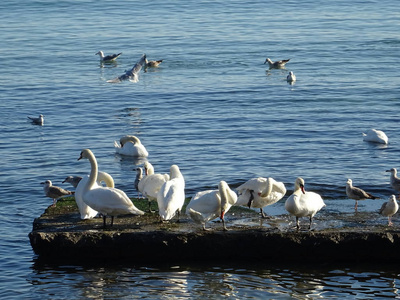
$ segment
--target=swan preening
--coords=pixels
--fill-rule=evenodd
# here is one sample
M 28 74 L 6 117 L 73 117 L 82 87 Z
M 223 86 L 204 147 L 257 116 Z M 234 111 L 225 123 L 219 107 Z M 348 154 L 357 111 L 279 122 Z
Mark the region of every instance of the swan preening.
M 100 57 L 100 61 L 103 62 L 112 62 L 116 60 L 122 53 L 122 52 L 117 54 L 113 54 L 105 56 L 103 52 L 104 51 L 99 51 L 94 55 L 99 55 Z
M 40 183 L 44 185 L 44 191 L 46 196 L 52 199 L 53 199 L 53 205 L 51 206 L 56 206 L 57 199 L 63 196 L 73 194 L 73 192 L 69 191 L 57 186 L 53 186 L 51 181 L 49 180 L 44 181 L 46 182 L 42 182 Z
M 254 208 L 260 208 L 261 216 L 265 218 L 266 216 L 263 210 L 264 207 L 275 203 L 284 197 L 286 193 L 285 185 L 281 182 L 277 182 L 272 178 L 267 178 L 260 177 L 256 178 L 252 178 L 237 188 L 239 196 L 237 201 L 235 205 L 240 206 L 246 206 Z
M 98 186 L 96 183 L 98 175 L 98 167 L 96 158 L 90 149 L 83 149 L 78 160 L 85 158 L 89 160 L 91 165 L 91 170 L 87 183 L 83 186 L 82 195 L 83 202 L 103 215 L 103 225 L 105 228 L 106 222 L 106 215 L 111 216 L 111 226 L 113 225 L 113 221 L 115 216 L 126 214 L 143 215 L 144 212 L 135 207 L 135 206 L 126 194 L 121 190 L 111 187 Z
M 379 211 L 380 214 L 388 217 L 388 226 L 392 226 L 393 224 L 391 220 L 392 216 L 397 213 L 399 206 L 396 200 L 396 196 L 394 195 L 392 195 L 389 199 L 389 201 L 382 204 L 382 205 Z
M 277 69 L 281 69 L 285 67 L 286 63 L 287 63 L 291 60 L 290 59 L 275 61 L 274 63 L 271 59 L 267 58 L 264 63 L 264 64 L 268 63 L 270 69 L 274 68 Z
M 346 185 L 346 193 L 348 197 L 356 201 L 355 206 L 355 211 L 357 211 L 358 205 L 358 200 L 375 199 L 379 199 L 379 198 L 372 195 L 373 194 L 368 193 L 361 189 L 352 185 L 352 180 L 350 179 L 348 179 Z
M 196 223 L 202 224 L 204 230 L 209 230 L 205 228 L 207 222 L 214 219 L 218 217 L 222 220 L 223 226 L 223 230 L 227 230 L 225 223 L 224 216 L 227 211 L 235 204 L 237 200 L 237 196 L 235 192 L 230 189 L 228 185 L 225 181 L 221 181 L 218 185 L 218 190 L 209 190 L 201 192 L 196 193 L 192 198 L 190 202 L 186 208 L 186 214 L 190 216 Z
M 117 153 L 123 155 L 137 157 L 148 157 L 148 152 L 144 145 L 143 145 L 138 137 L 131 135 L 126 135 L 120 138 L 120 144 L 116 141 L 114 141 L 114 145 L 116 152 Z
M 44 117 L 41 113 L 38 118 L 28 116 L 28 118 L 31 122 L 32 124 L 36 125 L 40 125 L 40 126 L 44 125 Z
M 177 165 L 172 165 L 170 168 L 170 179 L 164 183 L 161 187 L 159 192 L 157 196 L 157 201 L 159 210 L 159 214 L 161 218 L 161 221 L 167 221 L 173 218 L 178 213 L 178 223 L 181 210 L 185 200 L 185 183 L 184 178 Z
M 144 165 L 145 174 L 138 184 L 138 189 L 147 200 L 148 198 L 149 210 L 151 213 L 151 201 L 157 201 L 157 197 L 160 190 L 164 183 L 170 179 L 170 175 L 166 174 L 154 173 L 154 167 L 150 162 L 146 161 Z
M 311 229 L 312 219 L 319 210 L 326 206 L 323 200 L 319 194 L 312 192 L 305 192 L 305 183 L 303 178 L 299 177 L 295 181 L 294 191 L 292 195 L 288 197 L 285 203 L 285 209 L 292 215 L 296 217 L 296 226 L 298 230 L 300 229 L 299 220 L 300 217 L 309 217 L 310 222 L 309 229 Z
M 146 56 L 144 53 L 142 56 L 132 68 L 132 69 L 129 70 L 125 72 L 126 73 L 116 78 L 106 81 L 109 83 L 118 83 L 125 80 L 128 80 L 132 82 L 138 82 L 139 80 L 139 73 L 141 70 L 145 65 Z
M 379 143 L 384 144 L 388 144 L 388 138 L 386 134 L 383 131 L 374 129 L 371 129 L 366 132 L 368 133 L 363 133 L 363 140 L 369 142 Z

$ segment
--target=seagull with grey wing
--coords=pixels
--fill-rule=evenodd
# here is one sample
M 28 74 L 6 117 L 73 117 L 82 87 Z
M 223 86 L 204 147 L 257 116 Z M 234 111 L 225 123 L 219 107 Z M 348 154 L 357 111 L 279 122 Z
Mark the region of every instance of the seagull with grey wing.
M 132 82 L 138 82 L 139 80 L 139 73 L 141 70 L 144 65 L 145 67 L 146 61 L 146 56 L 144 53 L 141 58 L 139 60 L 133 67 L 132 69 L 125 72 L 125 74 L 111 80 L 109 80 L 106 82 L 113 83 L 118 83 L 122 81 L 128 80 Z
M 347 180 L 346 189 L 346 193 L 348 197 L 356 201 L 355 207 L 355 211 L 357 211 L 358 204 L 358 200 L 373 199 L 379 199 L 379 198 L 372 195 L 373 194 L 368 193 L 360 188 L 352 186 L 352 180 L 350 179 Z
M 397 170 L 396 168 L 392 168 L 388 170 L 385 171 L 391 173 L 390 182 L 391 187 L 395 190 L 400 193 L 400 179 L 397 175 Z

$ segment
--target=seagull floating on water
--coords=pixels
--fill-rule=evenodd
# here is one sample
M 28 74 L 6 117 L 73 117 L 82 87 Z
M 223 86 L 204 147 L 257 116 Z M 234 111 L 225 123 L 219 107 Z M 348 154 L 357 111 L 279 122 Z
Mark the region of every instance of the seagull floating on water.
M 364 132 L 363 135 L 364 136 L 363 140 L 369 142 L 379 143 L 384 144 L 388 144 L 388 138 L 386 134 L 383 131 L 374 129 L 369 129 L 366 134 Z
M 317 212 L 326 206 L 322 198 L 319 194 L 312 192 L 306 192 L 304 188 L 304 178 L 298 177 L 295 182 L 295 186 L 293 194 L 286 200 L 285 205 L 285 209 L 292 215 L 296 216 L 296 227 L 298 231 L 300 228 L 299 221 L 299 217 L 309 217 L 310 220 L 309 229 L 311 229 L 312 219 Z
M 270 60 L 272 59 L 267 58 L 264 63 L 264 64 L 268 63 L 270 68 L 274 68 L 279 69 L 284 68 L 286 64 L 287 63 L 291 60 L 290 59 L 277 61 L 274 62 Z
M 397 169 L 395 168 L 391 168 L 390 170 L 386 170 L 386 172 L 390 172 L 391 174 L 390 180 L 390 184 L 393 189 L 398 192 L 400 192 L 400 178 L 398 177 L 397 176 Z
M 145 62 L 145 67 L 157 67 L 164 61 L 162 60 L 152 60 L 148 61 L 146 57 Z
M 127 71 L 126 72 L 126 73 L 116 78 L 106 81 L 109 83 L 118 83 L 125 80 L 128 80 L 132 82 L 138 82 L 139 80 L 139 73 L 143 66 L 145 66 L 146 55 L 144 53 L 142 56 L 136 64 L 135 64 L 131 70 Z
M 35 125 L 40 125 L 41 127 L 44 123 L 44 117 L 41 113 L 38 118 L 28 116 L 28 118 L 31 122 L 31 123 Z
M 112 62 L 116 60 L 122 53 L 121 51 L 121 53 L 109 55 L 105 56 L 103 52 L 104 51 L 100 51 L 95 54 L 95 55 L 99 55 L 100 57 L 100 61 L 103 62 Z
M 67 177 L 66 177 L 64 181 L 61 182 L 64 183 L 66 182 L 69 183 L 75 188 L 77 187 L 79 183 L 82 179 L 82 177 L 80 176 L 69 176 Z
M 287 82 L 292 83 L 296 81 L 296 77 L 292 71 L 291 70 L 287 76 Z
M 44 185 L 44 191 L 46 196 L 53 199 L 53 205 L 51 206 L 56 206 L 57 199 L 63 196 L 68 195 L 74 194 L 73 192 L 69 191 L 57 186 L 53 186 L 51 181 L 49 180 L 44 181 L 46 182 L 42 182 L 40 183 Z
M 381 215 L 389 217 L 388 218 L 388 226 L 392 226 L 393 224 L 391 220 L 392 216 L 397 213 L 399 206 L 396 200 L 396 199 L 395 195 L 392 195 L 389 199 L 389 201 L 384 203 L 383 204 L 380 209 L 379 212 Z
M 355 206 L 355 211 L 357 211 L 358 204 L 358 200 L 375 199 L 379 199 L 379 198 L 372 195 L 373 194 L 368 193 L 361 189 L 352 185 L 352 180 L 350 179 L 348 179 L 346 185 L 346 193 L 348 197 L 356 201 Z

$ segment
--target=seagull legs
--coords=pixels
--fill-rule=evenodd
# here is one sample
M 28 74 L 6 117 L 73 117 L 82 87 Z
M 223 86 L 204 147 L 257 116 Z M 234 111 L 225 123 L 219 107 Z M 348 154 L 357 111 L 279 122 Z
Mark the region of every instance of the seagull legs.
M 391 216 L 388 216 L 388 226 L 393 226 L 393 224 L 391 220 Z
M 355 206 L 355 210 L 357 213 L 358 204 L 358 200 L 356 200 Z

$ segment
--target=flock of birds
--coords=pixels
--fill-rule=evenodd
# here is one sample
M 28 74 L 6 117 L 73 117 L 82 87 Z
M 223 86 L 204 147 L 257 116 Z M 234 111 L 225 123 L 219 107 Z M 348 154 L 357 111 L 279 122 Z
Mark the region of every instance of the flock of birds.
M 115 187 L 113 177 L 105 172 L 99 171 L 96 157 L 90 149 L 84 149 L 77 160 L 88 159 L 91 167 L 90 174 L 84 177 L 76 176 L 68 176 L 62 183 L 70 183 L 75 189 L 75 193 L 53 185 L 50 180 L 43 182 L 45 195 L 53 199 L 53 207 L 59 198 L 68 195 L 74 195 L 82 219 L 90 219 L 95 217 L 99 214 L 103 216 L 103 226 L 106 227 L 106 217 L 111 216 L 111 227 L 115 216 L 127 214 L 141 215 L 145 213 L 136 207 L 126 193 Z M 217 189 L 198 192 L 192 198 L 186 208 L 186 214 L 195 222 L 201 224 L 204 230 L 207 230 L 206 223 L 219 217 L 222 221 L 223 229 L 227 230 L 225 223 L 224 216 L 232 206 L 243 206 L 260 209 L 261 217 L 267 217 L 263 210 L 267 206 L 276 203 L 286 195 L 286 189 L 284 184 L 271 178 L 258 177 L 249 180 L 237 188 L 237 193 L 231 189 L 225 181 L 220 181 Z M 159 214 L 161 221 L 170 221 L 176 214 L 179 219 L 185 200 L 185 180 L 177 165 L 171 165 L 169 174 L 155 173 L 152 165 L 147 160 L 142 168 L 136 168 L 135 188 L 138 192 L 138 199 L 141 193 L 148 201 L 150 213 L 152 200 L 157 202 Z M 298 177 L 294 184 L 294 192 L 286 199 L 285 208 L 288 213 L 296 218 L 296 229 L 300 230 L 299 217 L 309 217 L 309 230 L 311 227 L 313 218 L 322 208 L 326 206 L 321 196 L 313 192 L 305 191 L 305 183 L 303 178 Z M 120 138 L 119 144 L 116 140 L 113 145 L 117 154 L 129 156 L 147 158 L 149 153 L 139 139 L 132 135 L 127 135 Z M 139 73 L 143 67 L 158 67 L 163 60 L 149 61 L 144 53 L 136 64 L 122 75 L 106 82 L 115 83 L 125 80 L 137 82 L 139 78 Z M 355 200 L 355 210 L 357 211 L 359 200 L 378 198 L 352 185 L 352 180 L 348 179 L 346 186 L 346 193 L 348 197 Z M 388 217 L 388 226 L 392 225 L 391 217 L 397 212 L 398 208 L 396 198 L 393 194 L 389 200 L 383 204 L 379 212 L 383 215 Z M 387 144 L 389 140 L 383 131 L 371 129 L 364 136 L 364 141 Z M 397 169 L 388 170 L 391 174 L 391 187 L 400 193 L 400 180 L 397 176 Z M 99 55 L 101 63 L 113 63 L 122 53 L 104 56 L 104 52 L 100 51 L 95 54 Z M 283 69 L 290 59 L 272 62 L 268 57 L 265 62 L 271 68 Z M 41 114 L 38 118 L 28 117 L 32 124 L 43 126 L 45 117 Z M 291 70 L 286 78 L 289 83 L 296 81 L 296 77 Z
M 89 175 L 83 177 L 77 176 L 67 176 L 63 182 L 71 184 L 75 189 L 75 193 L 53 185 L 50 180 L 43 182 L 45 195 L 53 199 L 54 207 L 58 198 L 68 195 L 74 195 L 82 219 L 91 219 L 100 214 L 103 218 L 103 226 L 106 227 L 106 217 L 111 216 L 111 227 L 115 216 L 128 214 L 141 215 L 146 213 L 136 207 L 126 193 L 119 189 L 115 188 L 112 176 L 105 172 L 99 171 L 96 157 L 90 149 L 84 149 L 77 160 L 88 159 L 91 167 Z M 277 202 L 285 196 L 287 191 L 283 182 L 279 182 L 271 178 L 258 177 L 249 180 L 236 188 L 237 192 L 231 189 L 225 181 L 220 181 L 217 189 L 198 192 L 192 197 L 186 208 L 186 214 L 195 222 L 202 225 L 203 230 L 208 230 L 205 225 L 210 221 L 220 217 L 222 222 L 223 230 L 227 230 L 224 217 L 232 206 L 246 206 L 250 208 L 260 209 L 261 217 L 266 218 L 264 208 Z M 154 213 L 151 209 L 151 202 L 157 202 L 159 217 L 162 222 L 171 220 L 177 215 L 178 223 L 185 200 L 185 180 L 178 166 L 172 164 L 169 174 L 155 173 L 154 168 L 150 162 L 146 160 L 143 165 L 143 169 L 137 166 L 134 184 L 140 198 L 140 194 L 148 200 L 149 212 Z M 307 229 L 311 229 L 313 218 L 322 208 L 326 206 L 322 198 L 319 194 L 305 190 L 305 180 L 299 176 L 294 183 L 294 192 L 286 199 L 285 208 L 289 214 L 295 217 L 297 230 L 301 229 L 299 219 L 303 217 L 309 217 L 309 225 Z M 120 138 L 119 142 L 115 141 L 114 146 L 116 153 L 135 157 L 148 158 L 148 152 L 137 136 L 127 135 Z M 348 179 L 346 186 L 346 193 L 349 198 L 355 200 L 355 211 L 357 211 L 359 200 L 374 199 L 378 198 L 360 188 L 353 186 L 352 180 Z M 379 211 L 382 215 L 388 217 L 388 225 L 392 227 L 391 217 L 397 213 L 399 207 L 394 194 L 384 203 Z M 397 170 L 393 168 L 386 171 L 391 173 L 390 182 L 392 188 L 400 193 L 400 180 L 397 176 Z

